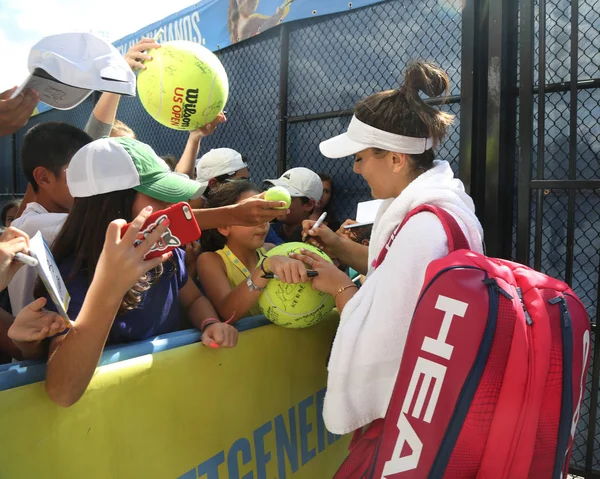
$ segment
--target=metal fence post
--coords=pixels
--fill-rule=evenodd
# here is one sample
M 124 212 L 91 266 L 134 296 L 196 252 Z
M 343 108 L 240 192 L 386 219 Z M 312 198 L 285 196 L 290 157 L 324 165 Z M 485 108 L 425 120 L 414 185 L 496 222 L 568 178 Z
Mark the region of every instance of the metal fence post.
M 477 215 L 482 223 L 484 216 L 484 186 L 485 132 L 486 104 L 485 93 L 487 82 L 485 71 L 487 63 L 487 48 L 486 19 L 487 11 L 479 0 L 465 0 L 462 14 L 461 99 L 459 176 L 474 201 Z
M 464 2 L 462 14 L 462 41 L 461 64 L 461 104 L 459 170 L 459 176 L 465 186 L 468 193 L 473 193 L 472 191 L 473 135 L 474 122 L 473 113 L 474 104 L 475 74 L 475 50 L 476 2 L 472 0 L 468 0 Z
M 533 117 L 534 53 L 534 31 L 535 13 L 533 0 L 524 0 L 521 4 L 520 47 L 520 84 L 519 139 L 517 212 L 516 251 L 516 261 L 528 265 L 530 261 L 531 196 L 530 183 L 532 175 L 533 143 L 534 121 Z
M 463 36 L 461 104 L 461 129 L 460 176 L 474 200 L 478 216 L 484 227 L 487 251 L 492 256 L 510 257 L 512 249 L 512 233 L 513 177 L 516 134 L 516 111 L 517 91 L 516 84 L 517 62 L 516 54 L 517 2 L 513 0 L 494 1 L 490 0 L 477 1 L 467 0 L 463 10 Z
M 486 243 L 490 255 L 510 258 L 512 254 L 512 225 L 514 180 L 513 182 L 516 136 L 517 68 L 517 2 L 513 0 L 491 0 L 486 4 L 489 10 L 488 19 L 487 108 L 485 175 L 485 208 L 484 229 L 487 238 Z
M 289 29 L 287 23 L 280 26 L 280 74 L 279 97 L 278 132 L 278 163 L 277 165 L 278 175 L 282 175 L 287 170 L 287 137 L 288 115 L 288 98 L 289 76 Z

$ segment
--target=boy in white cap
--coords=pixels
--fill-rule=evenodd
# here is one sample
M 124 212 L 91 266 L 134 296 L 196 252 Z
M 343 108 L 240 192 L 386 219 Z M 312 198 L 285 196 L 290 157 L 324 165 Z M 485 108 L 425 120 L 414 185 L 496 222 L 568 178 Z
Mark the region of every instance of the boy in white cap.
M 322 182 L 318 174 L 307 168 L 301 167 L 296 167 L 287 171 L 278 179 L 265 180 L 266 184 L 283 187 L 289 192 L 292 199 L 288 214 L 272 225 L 272 229 L 279 238 L 286 242 L 302 242 L 302 222 L 309 218 L 316 205 L 321 198 L 323 193 L 323 187 Z
M 206 188 L 204 196 L 192 205 L 198 207 L 203 207 L 209 192 L 223 183 L 234 180 L 249 180 L 249 173 L 247 159 L 241 153 L 229 148 L 210 149 L 210 151 L 198 159 L 195 169 L 196 177 L 196 181 Z

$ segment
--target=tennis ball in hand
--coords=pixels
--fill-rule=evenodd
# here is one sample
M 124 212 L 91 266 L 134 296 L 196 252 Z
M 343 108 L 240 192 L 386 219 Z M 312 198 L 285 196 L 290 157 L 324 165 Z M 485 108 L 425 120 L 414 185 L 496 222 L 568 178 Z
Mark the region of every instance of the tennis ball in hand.
M 287 205 L 282 207 L 276 208 L 281 210 L 288 209 L 291 205 L 291 197 L 288 191 L 284 187 L 276 186 L 271 188 L 266 192 L 265 196 L 265 200 L 270 201 L 284 201 Z

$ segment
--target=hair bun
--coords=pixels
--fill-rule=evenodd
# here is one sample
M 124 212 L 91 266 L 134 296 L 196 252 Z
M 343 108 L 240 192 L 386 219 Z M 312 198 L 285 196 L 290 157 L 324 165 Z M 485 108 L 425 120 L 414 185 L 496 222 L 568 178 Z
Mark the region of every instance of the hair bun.
M 435 64 L 421 61 L 410 63 L 404 73 L 404 84 L 402 88 L 406 90 L 415 90 L 423 92 L 429 97 L 438 97 L 449 91 L 450 84 L 447 74 Z

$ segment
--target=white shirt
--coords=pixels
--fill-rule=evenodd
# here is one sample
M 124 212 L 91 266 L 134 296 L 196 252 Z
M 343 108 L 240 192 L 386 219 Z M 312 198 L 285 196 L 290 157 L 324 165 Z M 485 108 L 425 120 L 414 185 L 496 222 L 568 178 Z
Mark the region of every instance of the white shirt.
M 43 234 L 42 235 L 49 246 L 53 243 L 62 227 L 67 215 L 66 213 L 50 213 L 42 206 L 35 202 L 28 204 L 22 215 L 13 221 L 11 226 L 21 230 L 32 237 L 39 231 Z M 14 276 L 8 287 L 9 294 L 13 315 L 15 316 L 26 306 L 35 300 L 33 295 L 38 269 L 24 265 Z
M 346 434 L 385 416 L 393 391 L 414 311 L 423 283 L 426 270 L 431 261 L 446 256 L 448 252 L 447 238 L 441 223 L 433 213 L 422 212 L 410 219 L 401 230 L 390 247 L 385 261 L 375 270 L 372 264 L 396 228 L 410 211 L 425 203 L 443 208 L 455 217 L 474 251 L 481 253 L 483 231 L 474 211 L 473 202 L 464 191 L 462 183 L 454 177 L 449 163 L 436 161 L 433 168 L 419 176 L 396 198 L 386 200 L 382 203 L 375 221 L 369 247 L 369 271 L 366 282 L 343 309 L 328 366 L 328 382 L 323 415 L 327 429 L 336 434 Z

